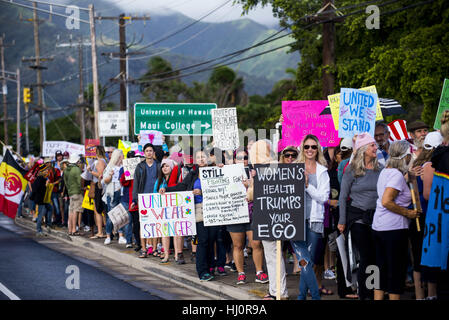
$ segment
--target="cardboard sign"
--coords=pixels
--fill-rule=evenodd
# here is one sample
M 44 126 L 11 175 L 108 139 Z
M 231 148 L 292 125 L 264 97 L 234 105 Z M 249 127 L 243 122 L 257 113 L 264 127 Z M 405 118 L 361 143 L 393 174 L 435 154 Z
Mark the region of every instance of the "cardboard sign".
M 100 144 L 100 140 L 98 139 L 86 139 L 85 142 L 85 156 L 88 157 L 96 157 L 96 146 L 99 146 Z
M 355 135 L 360 133 L 367 132 L 374 138 L 374 134 L 376 117 L 376 107 L 378 98 L 376 94 L 371 93 L 361 90 L 349 88 L 341 88 L 340 110 L 338 136 L 341 138 L 351 138 Z
M 449 109 L 449 79 L 445 79 L 443 85 L 442 92 L 440 98 L 439 106 L 437 111 L 435 120 L 434 125 L 434 129 L 439 130 L 441 127 L 441 116 L 444 111 Z
M 141 130 L 140 133 L 140 140 L 139 145 L 143 146 L 148 143 L 150 143 L 156 146 L 157 145 L 162 145 L 163 143 L 163 135 L 161 131 L 151 130 Z
M 288 164 L 255 165 L 256 175 L 254 178 L 254 194 L 252 224 L 253 235 L 255 240 L 283 240 L 288 241 L 305 240 L 305 214 L 304 210 L 305 202 L 305 194 L 304 185 L 305 183 L 304 164 L 296 163 Z
M 239 135 L 238 131 L 237 112 L 236 108 L 221 108 L 219 109 L 212 110 L 212 126 L 214 146 L 223 150 L 236 150 L 240 145 Z
M 114 231 L 118 231 L 121 228 L 125 226 L 129 223 L 129 216 L 127 211 L 124 206 L 120 203 L 107 213 L 110 219 L 113 224 Z
M 137 166 L 143 159 L 139 157 L 137 158 L 132 158 L 124 159 L 123 162 L 123 166 L 125 178 L 127 180 L 133 180 L 134 178 L 134 173 Z
M 246 223 L 250 222 L 249 218 L 248 203 L 246 199 L 246 190 L 242 180 L 247 178 L 243 164 L 235 164 L 221 167 L 208 167 L 199 169 L 199 174 L 201 185 L 203 200 L 203 216 L 204 226 L 209 226 L 224 225 Z
M 282 138 L 279 143 L 278 150 L 282 150 L 289 145 L 299 146 L 303 138 L 309 134 L 313 134 L 318 137 L 321 145 L 327 147 L 338 146 L 340 141 L 338 137 L 338 132 L 335 130 L 331 115 L 319 115 L 328 104 L 327 100 L 313 100 L 311 101 L 282 101 L 282 112 L 284 119 L 282 126 Z
M 196 235 L 196 228 L 194 198 L 193 194 L 190 190 L 189 192 L 178 192 L 166 193 L 162 195 L 158 193 L 144 194 L 139 194 L 138 199 L 139 215 L 141 230 L 141 238 L 147 238 Z
M 339 129 L 340 103 L 340 93 L 335 93 L 337 94 L 329 95 L 328 98 L 329 106 L 331 111 L 332 117 L 336 131 L 337 130 Z M 383 120 L 383 117 L 380 104 L 380 103 L 379 99 L 376 106 L 376 121 L 379 120 Z M 367 87 L 361 88 L 359 90 L 370 92 L 370 93 L 377 94 L 377 90 L 375 85 Z
M 42 156 L 45 157 L 54 157 L 56 152 L 57 151 L 61 151 L 63 154 L 66 150 L 70 155 L 74 154 L 79 155 L 81 154 L 84 155 L 85 153 L 85 147 L 82 145 L 68 142 L 64 141 L 44 141 L 43 144 Z
M 433 178 L 431 191 L 427 209 L 425 222 L 423 243 L 422 248 L 421 264 L 430 267 L 438 267 L 443 270 L 447 270 L 447 262 L 449 247 L 449 175 L 441 173 L 435 172 Z

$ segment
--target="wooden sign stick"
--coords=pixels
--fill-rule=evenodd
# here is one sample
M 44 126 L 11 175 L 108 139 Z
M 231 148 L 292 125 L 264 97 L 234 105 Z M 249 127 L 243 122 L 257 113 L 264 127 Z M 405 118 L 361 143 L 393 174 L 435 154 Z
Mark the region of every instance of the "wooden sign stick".
M 413 182 L 412 181 L 409 183 L 410 187 L 410 188 L 412 199 L 414 210 L 416 210 L 418 209 L 416 196 L 415 191 L 416 190 Z M 421 231 L 420 228 L 419 218 L 417 216 L 416 221 L 417 231 L 419 232 Z M 416 183 L 416 178 L 415 181 Z
M 281 300 L 281 268 L 282 250 L 281 241 L 276 239 L 277 262 L 276 271 L 277 276 L 276 288 L 277 286 L 276 295 L 276 300 Z

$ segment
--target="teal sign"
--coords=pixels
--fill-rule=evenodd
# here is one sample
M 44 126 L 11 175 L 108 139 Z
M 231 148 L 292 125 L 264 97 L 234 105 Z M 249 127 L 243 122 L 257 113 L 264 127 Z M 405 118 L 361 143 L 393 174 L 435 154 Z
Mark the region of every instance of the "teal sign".
M 173 135 L 188 135 L 193 136 L 208 135 L 212 135 L 212 110 L 217 109 L 217 105 L 212 103 L 136 103 L 134 106 L 134 130 L 136 135 L 143 130 L 157 130 L 168 136 Z

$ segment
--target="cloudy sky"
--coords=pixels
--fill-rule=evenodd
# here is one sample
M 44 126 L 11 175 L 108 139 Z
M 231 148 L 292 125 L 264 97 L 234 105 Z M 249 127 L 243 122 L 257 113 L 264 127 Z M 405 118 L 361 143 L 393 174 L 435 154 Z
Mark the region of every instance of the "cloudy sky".
M 278 25 L 278 20 L 272 16 L 271 4 L 263 8 L 261 7 L 251 11 L 248 15 L 241 17 L 242 8 L 239 4 L 233 5 L 233 0 L 228 1 L 224 0 L 107 0 L 122 8 L 127 12 L 133 12 L 137 11 L 141 12 L 144 10 L 150 13 L 166 14 L 172 11 L 177 11 L 194 19 L 198 19 L 225 3 L 226 4 L 207 17 L 201 20 L 207 22 L 220 22 L 245 18 L 249 18 L 261 24 L 272 27 Z

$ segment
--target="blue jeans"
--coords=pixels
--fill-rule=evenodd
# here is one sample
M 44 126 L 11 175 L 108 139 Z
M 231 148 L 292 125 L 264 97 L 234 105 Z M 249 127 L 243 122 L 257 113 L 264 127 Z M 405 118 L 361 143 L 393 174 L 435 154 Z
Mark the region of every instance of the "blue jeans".
M 38 205 L 38 209 L 37 226 L 37 232 L 42 232 L 42 226 L 41 228 L 42 222 L 42 218 L 45 214 L 47 227 L 52 225 L 52 208 L 51 204 L 44 204 L 42 205 Z
M 310 290 L 312 296 L 312 300 L 320 300 L 320 295 L 316 278 L 313 267 L 321 258 L 322 252 L 323 238 L 321 234 L 311 231 L 308 223 L 306 223 L 306 241 L 291 241 L 292 246 L 299 262 L 300 262 L 299 266 L 301 269 L 301 275 L 300 279 L 298 300 L 306 300 L 308 290 Z M 302 259 L 306 262 L 305 266 L 301 266 Z
M 120 190 L 119 190 L 115 192 L 112 198 L 109 196 L 106 197 L 107 202 L 106 203 L 108 212 L 110 211 L 116 206 L 120 203 Z M 108 215 L 106 213 L 106 233 L 107 235 L 111 235 L 113 230 L 113 224 Z M 119 229 L 119 233 L 124 233 L 124 228 Z
M 54 193 L 54 191 L 51 195 L 51 199 L 55 213 L 55 222 L 56 224 L 61 223 L 62 219 L 61 214 L 59 203 L 59 193 Z
M 18 207 L 17 213 L 17 217 L 21 217 L 23 216 L 22 213 L 24 201 L 25 194 L 23 194 Z
M 127 243 L 128 244 L 132 244 L 133 228 L 132 220 L 132 216 L 130 212 L 127 209 L 129 219 L 129 223 L 127 225 L 123 227 L 125 231 L 125 235 Z M 121 201 L 121 203 L 124 207 L 126 210 L 129 206 L 129 204 Z

